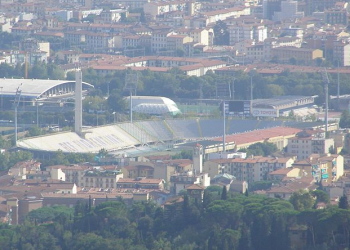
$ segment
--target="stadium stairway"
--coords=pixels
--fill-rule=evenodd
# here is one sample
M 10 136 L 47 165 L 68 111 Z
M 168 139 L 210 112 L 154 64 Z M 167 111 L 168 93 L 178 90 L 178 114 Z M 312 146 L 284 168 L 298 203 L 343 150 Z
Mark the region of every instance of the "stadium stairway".
M 170 132 L 171 133 L 173 138 L 177 137 L 176 136 L 174 131 L 171 127 L 166 121 L 165 119 L 163 122 L 165 126 Z
M 254 129 L 255 131 L 257 129 L 261 122 L 261 120 L 258 120 L 258 121 L 255 126 Z

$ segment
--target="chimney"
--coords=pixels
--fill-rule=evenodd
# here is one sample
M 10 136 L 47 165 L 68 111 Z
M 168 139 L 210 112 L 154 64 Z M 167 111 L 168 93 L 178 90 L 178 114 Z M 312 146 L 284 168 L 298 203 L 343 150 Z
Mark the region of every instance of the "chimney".
M 75 73 L 75 131 L 80 137 L 82 134 L 82 73 L 81 69 L 77 69 Z

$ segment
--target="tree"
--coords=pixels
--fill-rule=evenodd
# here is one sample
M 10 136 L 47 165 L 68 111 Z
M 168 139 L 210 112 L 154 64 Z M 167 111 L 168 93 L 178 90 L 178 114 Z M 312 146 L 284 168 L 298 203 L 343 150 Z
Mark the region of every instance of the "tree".
M 256 181 L 249 185 L 249 189 L 250 191 L 263 190 L 267 190 L 271 188 L 272 184 L 272 182 L 270 181 Z
M 223 186 L 221 196 L 221 200 L 227 200 L 227 190 L 226 186 Z
M 320 202 L 324 202 L 324 203 L 328 204 L 330 200 L 329 195 L 325 192 L 321 190 L 314 190 L 316 191 L 312 191 L 311 193 L 315 198 L 316 196 L 316 202 L 315 202 L 316 204 Z
M 172 156 L 172 159 L 192 159 L 192 151 L 190 150 L 182 150 L 181 152 L 176 154 Z
M 292 204 L 296 210 L 301 211 L 312 208 L 315 202 L 310 192 L 309 192 L 301 190 L 300 191 L 293 193 L 289 200 Z
M 339 202 L 338 207 L 344 209 L 348 209 L 349 207 L 349 205 L 348 200 L 346 195 L 342 195 L 344 196 L 341 196 Z
M 278 149 L 276 145 L 272 143 L 266 142 L 262 143 L 261 142 L 250 145 L 247 149 L 247 154 L 250 155 L 257 155 L 268 156 L 276 152 Z
M 350 128 L 350 112 L 348 110 L 344 110 L 341 115 L 340 121 L 339 122 L 339 126 L 342 128 Z
M 123 97 L 117 92 L 119 91 L 113 91 L 110 95 L 107 100 L 107 102 L 109 109 L 113 111 L 122 113 L 123 112 L 126 110 L 126 106 L 127 106 L 125 101 Z
M 217 21 L 213 29 L 214 33 L 214 44 L 217 45 L 229 45 L 229 34 L 228 29 L 226 23 L 220 20 L 218 21 Z
M 42 132 L 44 131 L 40 130 L 42 129 L 36 126 L 32 126 L 34 127 L 30 127 L 28 131 L 28 135 L 29 137 L 38 136 L 44 133 Z

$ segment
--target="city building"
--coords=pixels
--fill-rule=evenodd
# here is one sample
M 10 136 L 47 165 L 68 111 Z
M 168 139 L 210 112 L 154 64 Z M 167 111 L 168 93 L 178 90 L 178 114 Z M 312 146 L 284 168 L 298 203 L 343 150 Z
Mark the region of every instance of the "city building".
M 350 42 L 336 41 L 334 42 L 333 53 L 333 61 L 339 63 L 339 66 L 350 66 Z
M 272 20 L 275 13 L 276 12 L 281 11 L 281 0 L 264 0 L 262 1 L 263 13 L 263 18 L 266 19 Z
M 258 181 L 266 180 L 269 173 L 274 171 L 278 169 L 290 168 L 295 160 L 293 157 L 288 158 L 272 157 L 253 156 L 245 159 L 238 158 L 232 159 L 217 159 L 206 161 L 204 164 L 204 171 L 208 173 L 209 177 L 213 178 L 218 175 L 222 174 L 227 173 L 235 177 L 239 181 L 246 181 L 249 183 L 253 182 Z
M 142 178 L 138 178 L 134 179 L 130 178 L 119 178 L 117 182 L 117 188 L 128 189 L 148 189 L 163 190 L 164 188 L 164 180 L 162 179 Z
M 330 138 L 325 138 L 325 134 L 324 131 L 320 131 L 304 130 L 296 135 L 295 137 L 288 139 L 287 153 L 294 155 L 300 160 L 308 158 L 312 154 L 326 154 L 334 151 L 334 139 Z
M 293 163 L 293 168 L 297 168 L 301 170 L 303 174 L 302 176 L 306 176 L 311 177 L 317 182 L 326 182 L 330 183 L 338 180 L 344 173 L 344 157 L 340 155 L 330 154 L 312 154 L 306 159 L 297 161 Z
M 279 21 L 290 19 L 302 18 L 304 15 L 304 13 L 298 11 L 298 1 L 288 0 L 284 1 L 281 1 L 281 11 L 275 11 L 273 16 L 273 20 L 278 22 Z
M 275 60 L 279 62 L 285 62 L 283 63 L 295 61 L 295 63 L 311 64 L 315 64 L 315 59 L 322 59 L 323 57 L 323 51 L 319 49 L 309 49 L 305 48 L 289 47 L 285 46 L 287 47 L 282 47 L 272 48 L 271 51 L 271 57 Z
M 83 180 L 82 187 L 91 188 L 98 188 L 103 189 L 116 188 L 118 180 L 123 177 L 123 173 L 119 170 L 112 170 L 114 171 L 106 170 L 101 171 L 94 169 L 96 170 L 87 170 L 83 176 Z

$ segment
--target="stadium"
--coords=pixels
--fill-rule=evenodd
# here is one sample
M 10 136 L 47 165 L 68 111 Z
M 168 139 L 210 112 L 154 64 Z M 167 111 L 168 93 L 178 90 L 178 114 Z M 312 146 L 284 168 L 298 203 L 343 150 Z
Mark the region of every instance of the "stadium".
M 126 122 L 103 126 L 84 129 L 81 136 L 74 132 L 61 132 L 49 135 L 22 139 L 17 142 L 17 147 L 34 152 L 53 152 L 60 150 L 65 153 L 97 153 L 100 149 L 105 149 L 111 153 L 117 155 L 137 156 L 147 154 L 154 152 L 169 150 L 178 144 L 190 141 L 207 140 L 209 141 L 224 135 L 222 119 L 191 119 L 187 120 L 179 119 L 170 119 L 166 120 L 136 121 L 132 123 Z M 226 120 L 226 135 L 230 135 L 263 129 L 284 126 L 293 126 L 298 124 L 293 122 L 258 120 L 245 120 Z
M 57 95 L 67 94 L 72 95 L 74 92 L 75 104 L 75 119 L 74 132 L 60 132 L 38 137 L 26 138 L 16 141 L 17 147 L 29 151 L 40 154 L 50 153 L 60 151 L 64 153 L 98 153 L 102 148 L 117 156 L 138 156 L 160 151 L 170 150 L 178 145 L 188 142 L 199 141 L 206 141 L 205 144 L 211 147 L 213 151 L 220 152 L 224 149 L 223 144 L 218 137 L 262 129 L 285 126 L 293 126 L 293 124 L 281 121 L 238 119 L 230 119 L 225 121 L 225 127 L 222 119 L 191 119 L 187 120 L 179 119 L 156 120 L 127 122 L 88 128 L 84 128 L 82 121 L 82 99 L 83 91 L 93 86 L 82 82 L 82 74 L 80 70 L 76 70 L 76 82 L 71 82 L 43 80 L 27 80 L 19 79 L 0 82 L 0 89 L 12 94 L 18 95 L 18 90 L 20 87 L 24 97 L 35 99 L 42 98 L 50 98 Z M 177 113 L 180 111 L 174 102 L 168 98 L 160 97 L 134 97 L 135 109 L 140 106 L 142 107 L 142 112 Z M 230 146 L 232 150 L 234 147 L 234 141 Z

